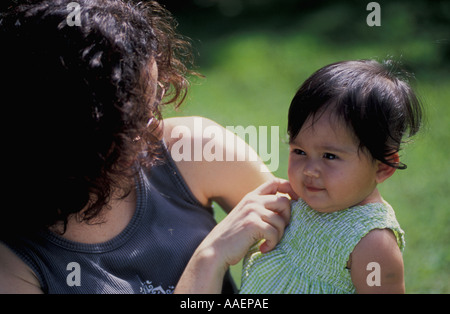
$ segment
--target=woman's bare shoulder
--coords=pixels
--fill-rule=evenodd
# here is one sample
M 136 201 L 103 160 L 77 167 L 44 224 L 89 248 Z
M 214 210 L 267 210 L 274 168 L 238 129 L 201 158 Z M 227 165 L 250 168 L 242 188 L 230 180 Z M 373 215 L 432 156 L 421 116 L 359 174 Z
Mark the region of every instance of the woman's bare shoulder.
M 232 209 L 246 194 L 262 184 L 274 178 L 255 151 L 234 133 L 215 122 L 203 117 L 194 116 L 188 117 L 171 118 L 164 120 L 164 138 L 172 157 L 193 193 L 203 205 L 209 205 L 213 200 L 227 211 Z
M 0 294 L 16 294 L 20 293 L 29 294 L 38 294 L 43 293 L 40 286 L 38 279 L 32 270 L 14 253 L 2 243 L 0 243 Z

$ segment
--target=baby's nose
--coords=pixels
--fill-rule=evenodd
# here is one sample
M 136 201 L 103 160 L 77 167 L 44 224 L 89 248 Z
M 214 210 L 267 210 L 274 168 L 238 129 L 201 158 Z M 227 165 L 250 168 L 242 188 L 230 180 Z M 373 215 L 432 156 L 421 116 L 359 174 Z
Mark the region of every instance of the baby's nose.
M 318 178 L 320 175 L 320 170 L 315 163 L 311 162 L 305 166 L 303 171 L 304 175 L 309 176 L 307 177 Z

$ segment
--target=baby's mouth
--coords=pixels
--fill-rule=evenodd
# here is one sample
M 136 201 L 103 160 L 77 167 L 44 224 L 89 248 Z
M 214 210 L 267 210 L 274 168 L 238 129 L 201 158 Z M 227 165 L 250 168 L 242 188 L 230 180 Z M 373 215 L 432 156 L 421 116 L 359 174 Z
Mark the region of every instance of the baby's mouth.
M 325 188 L 318 187 L 313 185 L 305 185 L 305 189 L 309 192 L 316 193 L 316 192 L 320 192 L 325 190 Z

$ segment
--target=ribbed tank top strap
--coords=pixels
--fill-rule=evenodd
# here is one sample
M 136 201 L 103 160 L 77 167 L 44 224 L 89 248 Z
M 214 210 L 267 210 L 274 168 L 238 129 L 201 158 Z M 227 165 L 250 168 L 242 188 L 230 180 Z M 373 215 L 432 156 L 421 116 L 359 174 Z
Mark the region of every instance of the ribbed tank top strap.
M 164 141 L 163 144 L 163 150 L 161 158 L 157 163 L 157 164 L 150 169 L 144 170 L 148 179 L 153 185 L 158 186 L 159 193 L 171 198 L 185 201 L 193 205 L 201 207 L 207 210 L 211 210 L 211 207 L 206 207 L 198 201 L 187 184 L 174 161 Z

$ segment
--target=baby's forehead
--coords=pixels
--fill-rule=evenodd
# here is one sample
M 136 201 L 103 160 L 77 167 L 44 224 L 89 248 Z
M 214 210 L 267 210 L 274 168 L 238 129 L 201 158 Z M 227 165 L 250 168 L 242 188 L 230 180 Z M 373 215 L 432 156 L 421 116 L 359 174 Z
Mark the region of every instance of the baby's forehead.
M 354 134 L 353 128 L 347 122 L 342 115 L 340 115 L 337 111 L 332 108 L 328 108 L 318 112 L 310 114 L 306 119 L 300 130 L 300 131 L 310 129 L 314 131 L 317 129 L 329 129 L 333 130 L 346 131 Z
M 345 119 L 332 110 L 325 110 L 325 111 L 311 115 L 305 121 L 296 137 L 292 140 L 294 142 L 308 139 L 312 137 L 314 139 L 321 138 L 330 142 L 342 143 L 355 145 L 359 145 L 359 141 L 353 129 L 345 120 Z

